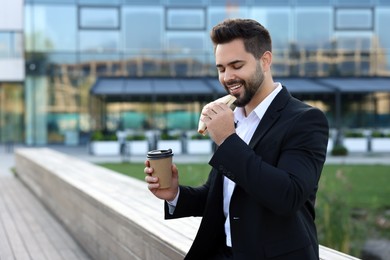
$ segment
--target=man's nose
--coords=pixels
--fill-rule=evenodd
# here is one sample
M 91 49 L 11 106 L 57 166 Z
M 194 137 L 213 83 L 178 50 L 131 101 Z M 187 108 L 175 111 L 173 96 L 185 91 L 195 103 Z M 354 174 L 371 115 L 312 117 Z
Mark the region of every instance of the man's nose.
M 224 81 L 227 82 L 230 80 L 234 79 L 235 77 L 234 72 L 230 69 L 226 69 L 224 75 Z

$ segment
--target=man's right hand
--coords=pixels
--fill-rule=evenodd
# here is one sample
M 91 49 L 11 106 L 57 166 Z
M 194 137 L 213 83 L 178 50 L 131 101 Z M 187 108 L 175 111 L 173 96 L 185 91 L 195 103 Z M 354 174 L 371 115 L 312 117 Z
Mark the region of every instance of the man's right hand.
M 178 192 L 179 181 L 178 180 L 178 170 L 175 164 L 172 164 L 172 184 L 170 188 L 163 189 L 159 189 L 160 185 L 158 181 L 158 177 L 154 177 L 152 176 L 153 170 L 154 169 L 150 167 L 150 163 L 149 160 L 146 160 L 145 163 L 144 173 L 146 174 L 145 179 L 145 180 L 148 184 L 148 188 L 155 196 L 159 198 L 167 201 L 171 201 L 174 200 Z

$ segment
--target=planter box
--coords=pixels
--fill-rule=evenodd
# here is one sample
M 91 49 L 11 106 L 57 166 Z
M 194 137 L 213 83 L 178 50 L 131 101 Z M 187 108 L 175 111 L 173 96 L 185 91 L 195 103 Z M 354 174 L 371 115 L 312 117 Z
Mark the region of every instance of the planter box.
M 119 155 L 120 153 L 120 145 L 118 141 L 92 141 L 90 144 L 90 150 L 91 154 L 99 156 L 100 155 Z
M 137 140 L 133 141 L 128 141 L 127 144 L 128 150 L 130 155 L 144 155 L 146 156 L 149 149 L 148 141 L 146 140 Z
M 372 144 L 371 142 L 372 151 L 375 152 L 390 152 L 390 138 L 372 138 Z
M 367 142 L 367 138 L 345 138 L 344 141 L 344 145 L 348 150 L 350 152 L 366 152 L 368 151 Z
M 210 140 L 188 140 L 187 143 L 187 150 L 189 154 L 211 154 L 212 152 L 212 141 Z
M 179 140 L 159 140 L 157 143 L 157 149 L 162 149 L 166 150 L 168 149 L 172 149 L 173 153 L 176 154 L 182 154 L 182 148 L 181 141 Z
M 328 141 L 327 152 L 330 153 L 331 153 L 331 152 L 333 148 L 334 142 L 330 137 Z

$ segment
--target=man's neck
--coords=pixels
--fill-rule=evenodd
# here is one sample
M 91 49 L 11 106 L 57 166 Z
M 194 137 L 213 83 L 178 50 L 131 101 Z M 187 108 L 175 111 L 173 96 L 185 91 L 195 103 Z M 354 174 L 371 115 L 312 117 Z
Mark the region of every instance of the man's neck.
M 258 90 L 257 92 L 251 100 L 244 108 L 245 115 L 246 117 L 273 91 L 275 90 L 276 86 L 273 81 L 272 78 L 267 83 L 265 80 Z

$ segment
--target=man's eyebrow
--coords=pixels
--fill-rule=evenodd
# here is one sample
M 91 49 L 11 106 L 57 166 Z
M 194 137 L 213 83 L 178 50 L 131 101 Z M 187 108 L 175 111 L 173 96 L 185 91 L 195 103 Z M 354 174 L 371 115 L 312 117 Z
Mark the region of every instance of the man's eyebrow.
M 237 63 L 243 62 L 243 60 L 235 60 L 230 62 L 226 65 L 230 66 L 233 65 Z M 217 68 L 224 67 L 222 64 L 216 64 L 216 66 Z

